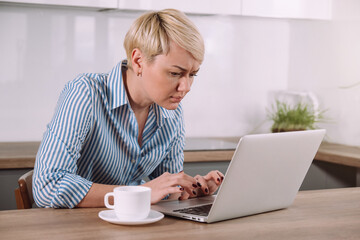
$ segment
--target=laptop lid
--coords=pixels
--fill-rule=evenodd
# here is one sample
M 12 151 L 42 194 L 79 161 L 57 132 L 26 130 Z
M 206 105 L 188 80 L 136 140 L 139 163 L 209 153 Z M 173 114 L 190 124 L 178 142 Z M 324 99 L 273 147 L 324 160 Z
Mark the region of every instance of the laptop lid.
M 185 206 L 199 205 L 199 202 L 195 199 L 180 201 L 176 201 L 154 205 L 153 208 L 166 214 L 209 223 L 224 220 L 255 214 L 285 208 L 292 204 L 324 136 L 326 131 L 322 129 L 320 130 L 313 130 L 293 132 L 248 135 L 241 138 L 238 144 L 225 176 L 225 177 L 207 217 L 201 217 L 178 214 L 173 210 L 177 207 L 182 208 Z

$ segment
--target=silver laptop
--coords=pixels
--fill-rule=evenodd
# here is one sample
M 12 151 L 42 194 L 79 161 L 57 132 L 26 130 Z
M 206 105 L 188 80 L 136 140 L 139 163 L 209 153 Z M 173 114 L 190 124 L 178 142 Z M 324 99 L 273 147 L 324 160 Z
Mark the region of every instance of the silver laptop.
M 319 130 L 314 130 L 280 133 L 276 133 L 249 135 L 242 137 L 238 144 L 223 181 L 216 196 L 215 195 L 179 201 L 162 201 L 155 205 L 152 205 L 152 209 L 159 211 L 165 214 L 201 222 L 205 222 L 209 223 L 287 208 L 292 204 L 326 132 L 323 128 Z

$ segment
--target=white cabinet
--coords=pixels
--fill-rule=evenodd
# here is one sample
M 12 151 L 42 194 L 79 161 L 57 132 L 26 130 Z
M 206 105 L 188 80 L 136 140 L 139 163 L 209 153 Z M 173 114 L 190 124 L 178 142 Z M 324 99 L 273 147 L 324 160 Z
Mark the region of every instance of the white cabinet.
M 269 17 L 276 18 L 319 19 L 331 20 L 332 0 L 219 0 L 133 0 L 6 0 L 4 1 L 0 0 L 0 3 L 33 4 L 38 4 L 51 6 L 81 7 L 99 9 L 111 9 L 123 11 L 129 10 L 138 11 L 158 10 L 168 8 L 175 8 L 189 14 L 203 14 L 208 15 L 217 14 L 243 16 Z
M 241 0 L 220 0 L 222 1 L 214 0 L 119 0 L 119 9 L 128 10 L 159 10 L 169 8 L 174 8 L 182 11 L 186 13 L 195 14 L 218 14 L 237 15 L 241 15 Z
M 246 16 L 270 17 L 277 18 L 285 18 L 308 19 L 317 19 L 330 20 L 332 16 L 332 0 L 242 0 L 242 11 L 241 15 Z
M 56 6 L 75 7 L 94 8 L 99 9 L 116 9 L 118 5 L 118 0 L 6 0 L 4 1 L 0 1 L 0 3 L 4 2 L 6 3 L 27 4 L 36 4 L 52 6 Z
M 216 0 L 119 0 L 119 9 L 126 10 L 158 10 L 166 8 L 175 8 L 190 14 L 220 14 L 244 16 L 268 17 L 277 18 L 318 19 L 328 20 L 331 19 L 332 0 L 220 0 L 222 1 Z
M 173 8 L 178 9 L 186 13 L 195 14 L 216 14 L 237 15 L 241 15 L 241 0 L 223 0 L 219 1 L 215 0 L 0 0 L 0 3 L 30 4 L 35 4 L 49 6 L 75 7 L 79 7 L 101 9 L 107 9 L 128 10 L 139 11 L 158 10 L 168 8 Z

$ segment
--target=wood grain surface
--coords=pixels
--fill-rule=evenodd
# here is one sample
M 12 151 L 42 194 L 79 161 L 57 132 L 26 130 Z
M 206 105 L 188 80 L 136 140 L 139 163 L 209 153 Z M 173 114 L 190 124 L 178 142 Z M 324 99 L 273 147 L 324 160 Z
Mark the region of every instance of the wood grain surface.
M 115 239 L 167 239 L 216 239 L 220 240 L 231 239 L 312 239 L 320 240 L 359 239 L 360 233 L 360 188 L 341 189 L 309 191 L 299 192 L 293 205 L 286 209 L 210 224 L 200 223 L 168 217 L 156 223 L 147 225 L 133 226 L 113 225 L 98 218 L 98 212 L 105 209 L 94 208 L 82 209 L 35 209 L 0 211 L 0 239 L 20 239 Z

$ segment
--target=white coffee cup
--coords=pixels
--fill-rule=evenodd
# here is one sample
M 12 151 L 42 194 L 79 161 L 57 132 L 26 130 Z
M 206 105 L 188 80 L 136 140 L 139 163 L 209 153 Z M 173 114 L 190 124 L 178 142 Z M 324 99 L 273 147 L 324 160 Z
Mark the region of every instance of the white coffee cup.
M 139 220 L 147 218 L 150 212 L 151 204 L 151 188 L 146 187 L 142 186 L 122 186 L 114 188 L 112 192 L 107 193 L 104 198 L 105 206 L 110 209 L 114 209 L 118 219 L 130 220 L 131 221 Z M 114 205 L 109 204 L 109 199 L 110 195 L 114 197 Z

